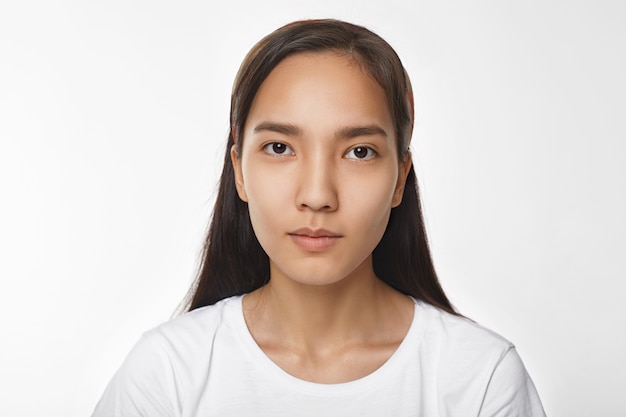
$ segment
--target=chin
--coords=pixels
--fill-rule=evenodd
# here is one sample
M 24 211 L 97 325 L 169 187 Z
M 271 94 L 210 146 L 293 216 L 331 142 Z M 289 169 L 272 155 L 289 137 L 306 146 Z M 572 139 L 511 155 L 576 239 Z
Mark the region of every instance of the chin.
M 354 270 L 352 270 L 342 273 L 335 268 L 329 271 L 316 270 L 312 268 L 301 267 L 296 271 L 273 271 L 271 275 L 275 284 L 279 284 L 283 281 L 288 281 L 303 286 L 319 287 L 330 286 L 334 286 L 338 284 L 347 283 L 353 275 Z M 302 273 L 303 269 L 305 271 L 310 271 L 307 273 Z

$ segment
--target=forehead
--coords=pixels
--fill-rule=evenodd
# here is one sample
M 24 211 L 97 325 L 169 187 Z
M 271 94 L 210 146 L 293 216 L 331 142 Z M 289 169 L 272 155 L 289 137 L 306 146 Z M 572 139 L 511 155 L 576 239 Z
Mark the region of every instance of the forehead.
M 306 127 L 338 125 L 354 123 L 377 123 L 390 128 L 393 123 L 385 92 L 381 86 L 365 71 L 355 58 L 336 52 L 325 52 L 321 53 L 302 53 L 290 56 L 279 63 L 262 83 L 253 101 L 247 120 L 246 126 L 261 119 L 293 123 L 302 123 Z

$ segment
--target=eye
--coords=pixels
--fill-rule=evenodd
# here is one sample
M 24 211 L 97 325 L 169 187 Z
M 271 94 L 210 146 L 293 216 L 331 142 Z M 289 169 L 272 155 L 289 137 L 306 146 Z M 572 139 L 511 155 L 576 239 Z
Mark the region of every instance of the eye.
M 346 155 L 347 158 L 352 159 L 369 160 L 376 156 L 376 152 L 369 147 L 363 146 L 357 146 L 348 151 Z
M 273 142 L 264 146 L 264 151 L 271 155 L 276 155 L 274 156 L 283 155 L 289 155 L 293 154 L 293 150 L 287 145 L 283 143 L 277 142 Z

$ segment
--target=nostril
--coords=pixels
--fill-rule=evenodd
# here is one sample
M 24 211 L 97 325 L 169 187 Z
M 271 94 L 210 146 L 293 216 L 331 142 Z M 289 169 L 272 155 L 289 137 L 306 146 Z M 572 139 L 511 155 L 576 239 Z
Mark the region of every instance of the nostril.
M 333 210 L 333 206 L 329 204 L 321 205 L 322 204 L 315 205 L 317 204 L 307 203 L 300 203 L 299 206 L 302 209 L 308 209 L 316 211 L 328 211 Z
M 338 203 L 338 193 L 332 167 L 323 161 L 320 163 L 302 164 L 300 174 L 297 183 L 297 191 L 295 197 L 295 202 L 297 207 L 302 210 L 306 209 L 316 211 L 331 211 L 336 210 Z
M 297 203 L 298 208 L 302 210 L 325 211 L 331 211 L 336 210 L 338 205 L 335 196 L 330 195 L 313 197 L 309 195 L 308 197 L 304 198 L 301 197 Z

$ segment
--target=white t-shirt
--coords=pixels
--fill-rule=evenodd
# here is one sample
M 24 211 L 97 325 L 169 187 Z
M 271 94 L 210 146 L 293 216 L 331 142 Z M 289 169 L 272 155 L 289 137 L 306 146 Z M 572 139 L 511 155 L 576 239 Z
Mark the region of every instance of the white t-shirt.
M 419 416 L 430 417 L 545 416 L 534 386 L 512 344 L 494 333 L 466 319 L 451 315 L 421 301 L 416 301 L 413 321 L 405 338 L 390 359 L 373 373 L 354 381 L 336 384 L 322 384 L 303 381 L 287 373 L 270 360 L 255 342 L 246 325 L 243 314 L 241 296 L 236 296 L 182 315 L 146 333 L 132 350 L 107 388 L 94 413 L 93 417 L 228 416 L 289 417 L 301 416 L 330 417 L 336 416 L 383 417 Z

